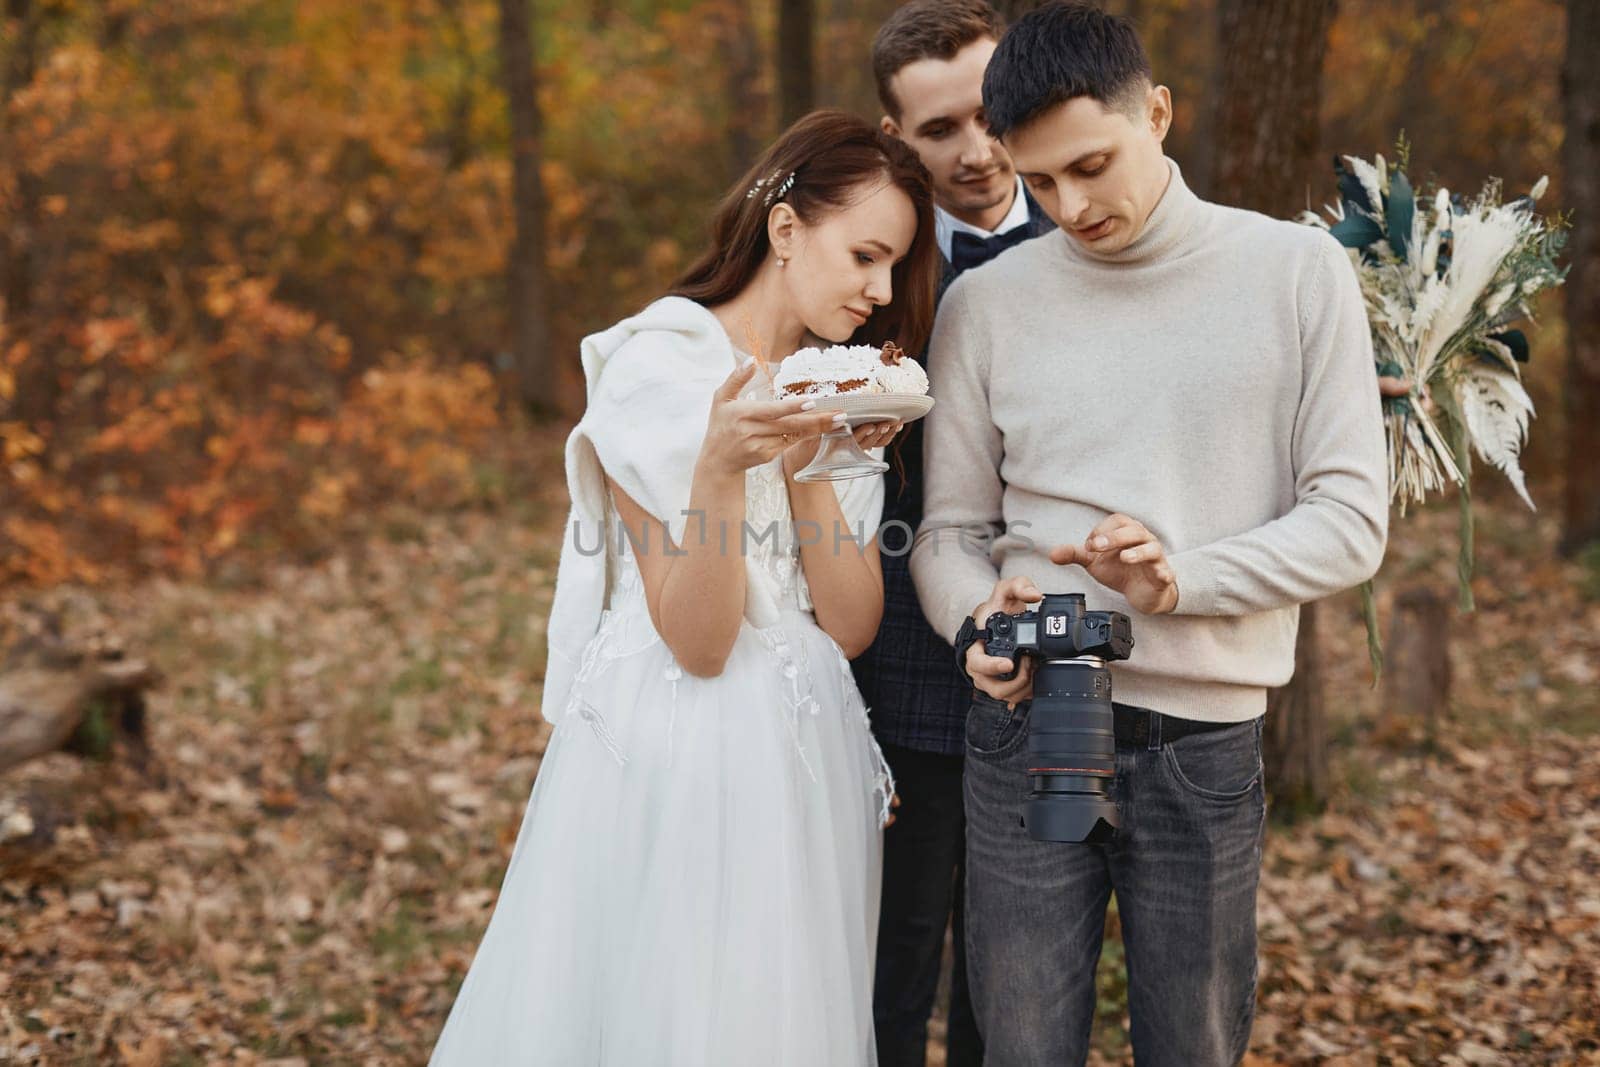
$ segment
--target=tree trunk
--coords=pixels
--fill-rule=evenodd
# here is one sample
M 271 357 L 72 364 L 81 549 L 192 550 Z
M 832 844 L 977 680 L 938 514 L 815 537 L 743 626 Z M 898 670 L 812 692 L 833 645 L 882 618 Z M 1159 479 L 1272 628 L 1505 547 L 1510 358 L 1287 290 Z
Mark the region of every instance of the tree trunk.
M 1305 207 L 1309 179 L 1318 159 L 1321 106 L 1321 76 L 1336 0 L 1220 0 L 1218 55 L 1249 56 L 1250 62 L 1223 62 L 1213 129 L 1215 141 L 1213 196 L 1224 202 L 1284 218 Z
M 1268 786 L 1276 806 L 1292 815 L 1318 810 L 1327 797 L 1328 763 L 1325 708 L 1317 634 L 1319 613 L 1316 604 L 1306 604 L 1301 610 L 1292 683 L 1269 694 L 1263 746 Z
M 513 178 L 512 187 L 515 229 L 507 276 L 511 332 L 511 351 L 517 397 L 527 410 L 549 414 L 557 408 L 556 377 L 550 352 L 545 251 L 545 197 L 541 175 L 541 125 L 534 58 L 530 0 L 499 0 L 499 32 L 502 74 L 511 118 Z
M 1390 644 L 1383 674 L 1383 700 L 1377 732 L 1380 739 L 1388 741 L 1408 741 L 1418 726 L 1430 747 L 1437 739 L 1439 722 L 1447 712 L 1451 678 L 1449 647 L 1451 599 L 1429 587 L 1417 587 L 1405 591 L 1397 598 Z
M 21 165 L 15 169 L 16 193 L 13 212 L 0 232 L 0 318 L 16 322 L 28 314 L 32 305 L 33 273 L 33 248 L 39 223 L 40 190 L 38 177 Z M 0 155 L 16 160 L 11 134 L 10 104 L 14 95 L 32 82 L 36 72 L 38 43 L 43 14 L 41 7 L 32 0 L 9 0 L 4 11 L 0 11 L 0 27 L 12 38 L 0 59 Z
M 754 161 L 765 139 L 767 110 L 765 101 L 758 91 L 760 68 L 759 44 L 754 31 L 747 0 L 725 0 L 714 10 L 728 116 L 727 128 L 728 182 L 736 181 Z
M 814 0 L 779 0 L 778 19 L 778 74 L 781 124 L 786 128 L 812 109 L 815 97 L 814 86 L 815 11 Z
M 460 67 L 459 79 L 449 106 L 447 123 L 442 137 L 446 150 L 447 168 L 452 171 L 459 170 L 472 157 L 475 148 L 471 133 L 476 76 L 471 38 L 462 8 L 462 0 L 442 0 L 440 7 L 445 23 L 445 30 L 451 45 L 452 58 Z
M 1565 388 L 1567 451 L 1562 550 L 1570 555 L 1600 539 L 1600 467 L 1593 459 L 1600 451 L 1600 64 L 1595 63 L 1594 48 L 1600 37 L 1600 0 L 1568 0 L 1567 57 L 1562 75 L 1565 133 L 1563 156 L 1563 207 L 1572 211 L 1573 227 L 1568 251 L 1571 268 L 1564 288 L 1569 350 Z
M 1308 178 L 1317 155 L 1321 108 L 1321 77 L 1336 0 L 1220 0 L 1218 11 L 1218 55 L 1250 56 L 1250 62 L 1224 62 L 1213 113 L 1214 161 L 1212 196 L 1219 201 L 1285 218 L 1304 206 Z M 1269 695 L 1265 749 L 1268 785 L 1276 802 L 1291 811 L 1315 810 L 1326 800 L 1327 776 L 1326 730 L 1316 635 L 1318 629 L 1316 604 L 1302 607 L 1294 676 L 1289 685 Z

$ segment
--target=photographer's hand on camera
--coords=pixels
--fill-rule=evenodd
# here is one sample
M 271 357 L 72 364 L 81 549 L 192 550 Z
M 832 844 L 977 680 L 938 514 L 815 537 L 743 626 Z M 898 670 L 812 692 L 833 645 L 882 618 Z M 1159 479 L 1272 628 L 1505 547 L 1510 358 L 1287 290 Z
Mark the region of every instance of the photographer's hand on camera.
M 1059 565 L 1082 565 L 1097 582 L 1122 594 L 1136 611 L 1149 615 L 1165 614 L 1176 610 L 1179 594 L 1175 576 L 1162 545 L 1143 524 L 1123 514 L 1117 513 L 1109 516 L 1092 530 L 1082 545 L 1061 544 L 1050 551 L 1050 560 Z
M 978 640 L 968 648 L 965 661 L 966 669 L 978 690 L 1012 707 L 1032 696 L 1033 657 L 1019 656 L 1017 661 L 988 655 L 983 641 Z M 1028 609 L 1044 598 L 1030 578 L 1014 577 L 997 582 L 989 598 L 974 610 L 972 617 L 979 627 L 984 627 L 993 612 L 1019 613 Z M 1015 678 L 1005 679 L 1001 677 L 1016 668 Z

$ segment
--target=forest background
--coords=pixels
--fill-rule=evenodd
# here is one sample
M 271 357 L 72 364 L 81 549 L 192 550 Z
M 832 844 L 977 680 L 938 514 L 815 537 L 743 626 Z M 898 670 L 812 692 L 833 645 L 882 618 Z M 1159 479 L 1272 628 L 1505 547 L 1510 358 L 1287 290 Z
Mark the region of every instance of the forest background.
M 46 638 L 89 658 L 150 664 L 148 702 L 84 715 L 69 754 L 45 755 L 0 780 L 0 1055 L 65 1062 L 414 1062 L 429 1045 L 486 919 L 549 728 L 537 720 L 543 629 L 564 513 L 560 442 L 583 403 L 577 341 L 649 302 L 700 249 L 710 208 L 788 118 L 823 105 L 877 117 L 867 50 L 891 0 L 0 0 L 0 649 Z M 1331 157 L 1410 147 L 1410 177 L 1470 194 L 1494 174 L 1514 196 L 1549 174 L 1545 206 L 1574 209 L 1573 284 L 1541 301 L 1526 380 L 1539 415 L 1523 457 L 1537 515 L 1481 472 L 1477 614 L 1452 618 L 1437 710 L 1409 718 L 1369 684 L 1357 603 L 1338 599 L 1310 642 L 1319 780 L 1272 839 L 1264 891 L 1260 1062 L 1597 1062 L 1600 922 L 1600 756 L 1600 549 L 1600 251 L 1592 221 L 1600 212 L 1600 5 L 1593 0 L 1108 0 L 1136 21 L 1177 110 L 1168 150 L 1201 195 L 1290 215 L 1334 199 Z M 1398 523 L 1378 600 L 1387 624 L 1403 590 L 1444 591 L 1454 582 L 1454 502 Z M 1114 918 L 1102 977 L 1103 1059 L 1126 1059 L 1125 996 Z M 1293 107 L 1251 166 L 1241 130 L 1277 103 Z

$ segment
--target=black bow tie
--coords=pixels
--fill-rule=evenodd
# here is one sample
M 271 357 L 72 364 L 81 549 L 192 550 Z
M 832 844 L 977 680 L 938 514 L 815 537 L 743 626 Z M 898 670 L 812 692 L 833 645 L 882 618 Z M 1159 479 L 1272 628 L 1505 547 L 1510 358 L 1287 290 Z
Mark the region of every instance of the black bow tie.
M 960 272 L 985 263 L 1003 251 L 1023 241 L 1029 236 L 1030 228 L 1025 225 L 1019 225 L 1005 232 L 985 238 L 965 231 L 956 231 L 952 235 L 951 262 L 956 271 Z

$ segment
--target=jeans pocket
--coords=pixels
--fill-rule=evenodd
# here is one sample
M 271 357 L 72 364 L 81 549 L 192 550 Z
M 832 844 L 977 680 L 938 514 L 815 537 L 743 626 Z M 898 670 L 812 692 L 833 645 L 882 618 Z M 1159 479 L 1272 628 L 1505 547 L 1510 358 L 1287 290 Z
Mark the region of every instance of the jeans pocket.
M 969 755 L 992 758 L 1007 755 L 1025 735 L 1030 702 L 1024 701 L 1009 709 L 1005 702 L 976 691 L 966 719 L 966 742 Z
M 1240 800 L 1250 795 L 1263 778 L 1260 719 L 1226 728 L 1188 735 L 1163 746 L 1164 760 L 1177 784 L 1190 793 L 1207 800 L 1227 802 Z

